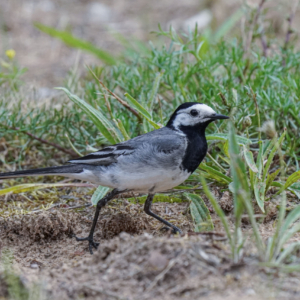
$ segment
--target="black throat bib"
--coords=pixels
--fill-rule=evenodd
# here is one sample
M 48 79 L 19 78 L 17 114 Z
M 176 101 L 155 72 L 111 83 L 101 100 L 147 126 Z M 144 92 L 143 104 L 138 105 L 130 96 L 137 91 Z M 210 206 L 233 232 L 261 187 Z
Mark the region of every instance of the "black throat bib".
M 182 169 L 192 173 L 197 169 L 201 162 L 204 158 L 207 152 L 207 142 L 205 136 L 205 130 L 207 126 L 210 122 L 206 122 L 195 126 L 180 126 L 179 129 L 186 135 L 188 143 L 187 147 L 182 163 Z

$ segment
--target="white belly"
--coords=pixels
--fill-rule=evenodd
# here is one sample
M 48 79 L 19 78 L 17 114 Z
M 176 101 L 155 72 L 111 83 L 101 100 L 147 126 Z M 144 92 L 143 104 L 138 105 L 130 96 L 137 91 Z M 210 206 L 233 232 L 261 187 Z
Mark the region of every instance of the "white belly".
M 165 191 L 170 189 L 182 183 L 189 177 L 190 173 L 179 168 L 173 169 L 175 170 L 151 169 L 145 168 L 145 170 L 139 170 L 139 172 L 134 172 L 134 170 L 130 172 L 124 172 L 116 167 L 117 168 L 112 168 L 101 174 L 101 178 L 99 178 L 99 184 L 101 185 L 119 189 L 120 190 L 129 190 L 144 193 L 153 193 Z

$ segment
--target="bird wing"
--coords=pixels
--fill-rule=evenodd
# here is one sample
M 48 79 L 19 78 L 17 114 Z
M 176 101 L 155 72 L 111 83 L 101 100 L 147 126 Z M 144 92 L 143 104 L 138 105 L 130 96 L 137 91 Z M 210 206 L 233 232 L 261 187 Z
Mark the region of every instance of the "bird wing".
M 160 129 L 144 134 L 130 140 L 114 145 L 106 147 L 96 152 L 92 153 L 80 158 L 68 161 L 70 163 L 75 163 L 107 166 L 114 163 L 118 162 L 121 157 L 123 162 L 125 158 L 129 161 L 136 161 L 141 160 L 141 162 L 145 162 L 145 157 L 147 157 L 149 162 L 153 160 L 158 156 L 163 155 L 166 160 L 166 154 L 171 154 L 175 151 L 178 151 L 182 153 L 185 142 L 185 138 L 176 133 L 170 129 L 165 127 Z
M 134 148 L 130 146 L 123 143 L 122 143 L 111 146 L 107 147 L 106 147 L 96 152 L 92 153 L 89 154 L 80 158 L 68 161 L 70 163 L 80 163 L 96 165 L 109 165 L 113 163 L 117 162 L 118 157 L 122 155 L 128 155 L 132 154 L 135 150 Z

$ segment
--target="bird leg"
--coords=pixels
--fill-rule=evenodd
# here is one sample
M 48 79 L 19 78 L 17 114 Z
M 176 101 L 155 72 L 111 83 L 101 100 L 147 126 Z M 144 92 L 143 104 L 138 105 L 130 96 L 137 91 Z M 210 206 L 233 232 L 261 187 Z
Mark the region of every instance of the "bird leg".
M 153 217 L 169 227 L 173 229 L 172 232 L 172 233 L 176 234 L 177 232 L 181 234 L 182 233 L 180 229 L 174 225 L 165 220 L 152 212 L 151 209 L 152 202 L 154 197 L 154 194 L 149 194 L 145 202 L 144 209 L 145 213 Z
M 93 238 L 94 232 L 98 219 L 101 208 L 103 207 L 111 200 L 117 195 L 123 192 L 124 191 L 118 191 L 117 189 L 113 189 L 113 190 L 100 200 L 99 200 L 97 204 L 95 213 L 91 229 L 89 234 L 88 237 L 83 238 L 79 238 L 75 235 L 76 240 L 79 241 L 83 241 L 87 240 L 89 243 L 89 250 L 92 255 L 93 253 L 92 248 L 93 246 L 96 250 L 100 243 L 94 242 Z

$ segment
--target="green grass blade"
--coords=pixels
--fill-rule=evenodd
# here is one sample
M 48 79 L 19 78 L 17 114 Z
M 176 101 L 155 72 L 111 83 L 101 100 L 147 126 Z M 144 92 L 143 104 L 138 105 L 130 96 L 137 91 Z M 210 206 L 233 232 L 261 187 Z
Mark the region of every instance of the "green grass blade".
M 65 88 L 56 88 L 65 92 L 69 98 L 71 100 L 81 108 L 87 115 L 98 129 L 103 135 L 111 144 L 115 144 L 122 141 L 122 138 L 115 128 L 103 114 L 98 110 L 97 110 L 89 104 L 75 95 Z
M 204 202 L 202 198 L 198 195 L 190 193 L 184 193 L 184 195 L 187 199 L 191 201 L 190 208 L 191 213 L 194 223 L 196 233 L 197 232 L 206 231 L 210 231 L 214 229 L 213 225 L 209 211 Z
M 259 172 L 258 171 L 257 167 L 254 161 L 253 154 L 250 150 L 248 150 L 246 146 L 243 146 L 245 160 L 249 168 L 255 173 Z
M 243 10 L 242 9 L 238 9 L 219 27 L 213 37 L 214 41 L 217 41 L 225 36 L 234 26 L 241 18 L 244 14 Z
M 37 190 L 49 188 L 68 187 L 77 186 L 81 186 L 81 184 L 71 183 L 58 183 L 44 184 L 34 183 L 32 184 L 24 184 L 18 185 L 0 190 L 0 196 L 3 195 L 11 193 L 17 194 L 20 193 L 29 192 Z M 84 186 L 90 186 L 85 184 Z
M 281 228 L 284 221 L 284 219 L 286 212 L 286 194 L 285 192 L 282 196 L 282 199 L 279 212 L 278 220 L 276 225 L 276 229 L 274 234 L 271 240 L 271 245 L 269 253 L 268 252 L 269 257 L 266 258 L 270 261 L 272 261 L 277 257 L 280 250 L 280 240 L 283 238 L 284 234 L 284 232 L 282 235 L 282 228 Z
M 182 203 L 183 201 L 183 199 L 181 199 L 173 195 L 159 194 L 160 193 L 156 194 L 153 200 L 153 203 L 159 203 L 163 202 L 170 203 Z M 128 201 L 132 203 L 137 203 L 144 204 L 147 198 L 147 196 L 138 196 L 140 197 L 135 197 L 127 198 L 127 202 Z
M 254 193 L 256 201 L 262 212 L 265 213 L 264 205 L 265 197 L 265 182 L 256 182 L 254 185 Z
M 259 144 L 259 151 L 257 157 L 256 164 L 258 168 L 257 176 L 261 181 L 262 177 L 263 163 L 263 142 L 261 140 L 257 143 Z
M 254 216 L 255 215 L 254 212 L 251 200 L 245 193 L 242 193 L 245 191 L 241 191 L 240 196 L 241 202 L 242 200 L 247 211 L 250 221 L 251 224 L 253 228 L 253 233 L 255 238 L 256 244 L 260 258 L 263 260 L 265 255 L 265 246 L 263 242 L 262 237 L 259 230 L 257 223 Z
M 277 143 L 276 141 L 275 144 L 270 152 L 269 156 L 268 154 L 268 159 L 264 167 L 263 176 L 262 178 L 265 180 L 269 171 L 270 166 L 272 162 L 276 152 L 278 150 L 282 143 L 285 136 L 286 131 L 284 131 L 282 135 L 280 137 Z
M 276 261 L 276 263 L 280 264 L 283 263 L 286 258 L 295 251 L 295 250 L 300 248 L 300 242 L 298 241 L 296 242 L 294 242 L 288 245 L 279 256 Z M 298 270 L 300 269 L 300 265 L 298 265 Z
M 246 167 L 243 161 L 240 156 L 240 151 L 238 143 L 236 137 L 234 129 L 232 124 L 230 124 L 229 143 L 229 148 L 231 167 L 231 171 L 235 189 L 236 193 L 239 189 L 244 189 L 246 193 L 249 193 L 249 188 L 246 173 L 247 175 L 246 168 Z M 237 202 L 236 205 L 238 206 Z
M 288 215 L 285 220 L 282 226 L 280 231 L 280 235 L 283 236 L 290 226 L 299 219 L 300 219 L 300 206 L 298 206 L 292 210 Z
M 300 223 L 296 224 L 286 231 L 284 235 L 281 238 L 280 236 L 280 240 L 278 244 L 278 252 L 281 251 L 281 250 L 286 242 L 288 242 L 296 233 L 300 231 Z
M 155 79 L 152 90 L 151 89 L 149 100 L 148 107 L 152 113 L 153 106 L 157 92 L 158 92 L 160 81 L 163 75 L 163 72 L 158 72 L 155 78 Z
M 129 140 L 130 138 L 130 137 L 125 128 L 121 120 L 119 119 L 118 118 L 117 123 L 118 127 L 120 131 L 125 139 L 125 140 Z
M 238 249 L 242 250 L 239 246 L 240 242 L 242 239 L 240 235 L 241 233 L 240 226 L 241 228 L 241 221 L 242 215 L 244 211 L 244 205 L 241 199 L 242 195 L 241 194 L 249 196 L 247 180 L 246 175 L 246 167 L 239 154 L 240 150 L 239 146 L 236 140 L 235 130 L 234 129 L 233 124 L 230 123 L 229 128 L 229 148 L 230 162 L 230 166 L 233 182 L 234 207 L 234 218 L 235 222 L 234 231 L 234 261 L 236 262 L 239 260 L 240 256 Z
M 223 142 L 223 147 L 222 147 L 225 154 L 228 158 L 230 158 L 229 151 L 229 142 L 227 139 L 224 144 Z
M 273 244 L 273 237 L 269 237 L 267 240 L 266 245 L 266 251 L 264 259 L 266 261 L 270 261 L 271 253 L 271 248 Z
M 286 182 L 284 186 L 284 189 L 286 189 L 292 185 L 293 184 L 297 182 L 300 178 L 300 171 L 296 171 L 298 172 L 295 172 L 288 177 Z
M 35 27 L 39 29 L 41 31 L 51 36 L 59 39 L 65 43 L 67 45 L 74 48 L 80 49 L 84 51 L 89 52 L 105 63 L 109 65 L 115 65 L 117 61 L 116 60 L 112 55 L 105 51 L 88 42 L 75 37 L 70 33 L 66 31 L 60 31 L 55 29 L 51 27 L 49 27 L 39 23 L 34 23 Z
M 286 265 L 280 264 L 276 262 L 276 263 L 267 262 L 264 262 L 257 264 L 262 267 L 272 268 L 276 268 L 283 272 L 289 273 L 298 272 L 300 271 L 300 264 L 292 264 Z
M 279 173 L 280 171 L 280 169 L 279 169 L 274 172 L 270 174 L 268 174 L 266 182 L 266 188 L 265 192 L 267 192 L 272 183 L 275 179 Z
M 93 195 L 92 194 L 91 202 L 95 207 L 99 201 L 100 200 L 107 194 L 110 189 L 111 188 L 100 186 L 95 190 L 95 191 Z
M 269 153 L 269 151 L 273 148 L 277 141 L 277 138 L 276 137 L 271 140 L 269 142 L 266 148 L 264 149 L 263 154 L 263 159 L 265 159 L 265 158 Z
M 218 202 L 212 194 L 209 189 L 205 180 L 203 176 L 201 176 L 201 181 L 203 188 L 204 193 L 205 193 L 213 207 L 216 213 L 219 217 L 220 218 L 227 236 L 231 246 L 232 251 L 232 255 L 234 252 L 234 246 L 232 238 L 232 235 L 229 228 L 229 225 L 224 212 L 221 208 Z
M 277 181 L 273 181 L 271 184 L 271 186 L 277 187 L 280 188 L 281 188 L 285 185 L 281 182 Z
M 299 200 L 300 198 L 300 185 L 299 183 L 295 183 L 293 184 L 289 187 L 288 188 L 289 192 L 290 191 L 298 197 Z
M 212 178 L 213 178 L 219 182 L 221 182 L 229 184 L 232 180 L 231 178 L 225 175 L 211 167 L 207 166 L 206 164 L 202 163 L 199 168 L 205 171 L 210 174 Z
M 297 171 L 295 172 L 288 177 L 284 185 L 279 186 L 279 185 L 276 186 L 280 187 L 279 191 L 274 195 L 278 195 L 283 192 L 282 191 L 286 190 L 293 184 L 297 182 L 300 178 L 300 171 Z M 273 185 L 274 181 L 272 184 Z
M 206 137 L 207 140 L 218 140 L 225 141 L 229 140 L 229 135 L 225 133 L 215 133 L 213 134 L 207 134 Z M 252 143 L 250 139 L 240 136 L 236 136 L 237 143 L 241 146 L 243 145 L 247 145 Z
M 139 113 L 145 117 L 145 118 L 150 119 L 152 118 L 151 115 L 146 108 L 145 108 L 136 100 L 130 95 L 127 93 L 124 94 L 124 95 L 129 103 L 131 104 L 131 106 L 135 108 Z
M 249 176 L 251 188 L 252 192 L 254 189 L 254 187 L 257 181 L 257 178 L 255 173 L 250 169 L 249 170 Z
M 79 157 L 83 157 L 84 155 L 80 153 L 71 141 L 67 133 L 66 132 L 65 136 L 67 139 L 70 145 L 73 150 Z
M 131 96 L 127 93 L 124 94 L 128 102 L 144 117 L 155 129 L 159 129 L 161 127 L 153 121 L 151 116 L 150 113 Z

